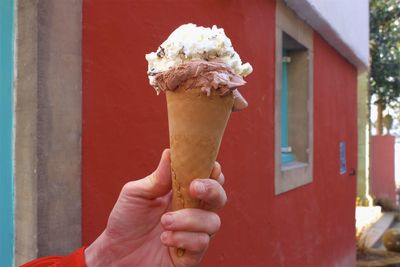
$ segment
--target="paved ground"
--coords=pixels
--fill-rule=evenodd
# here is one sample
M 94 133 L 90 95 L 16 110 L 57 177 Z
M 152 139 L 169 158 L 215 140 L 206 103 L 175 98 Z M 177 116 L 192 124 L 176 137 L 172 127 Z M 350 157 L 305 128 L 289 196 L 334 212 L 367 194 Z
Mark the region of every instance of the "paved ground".
M 380 238 L 376 238 L 377 241 L 373 244 L 371 248 L 366 247 L 361 249 L 358 249 L 357 254 L 357 267 L 400 267 L 400 253 L 388 252 L 385 248 Z M 383 233 L 383 230 L 387 229 L 392 228 L 400 228 L 400 213 L 395 213 L 394 219 L 391 224 L 386 224 L 385 229 L 381 229 L 378 231 Z M 382 222 L 377 221 L 375 226 L 377 229 L 382 228 Z M 371 231 L 371 235 L 376 235 L 376 231 Z

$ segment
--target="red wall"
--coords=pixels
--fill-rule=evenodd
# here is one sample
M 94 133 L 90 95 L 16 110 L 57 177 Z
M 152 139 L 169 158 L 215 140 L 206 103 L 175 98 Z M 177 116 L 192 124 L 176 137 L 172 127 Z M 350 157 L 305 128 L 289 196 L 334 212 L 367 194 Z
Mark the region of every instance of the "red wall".
M 390 201 L 394 205 L 396 205 L 396 201 L 395 170 L 395 136 L 373 136 L 371 139 L 371 157 L 370 161 L 371 167 L 371 192 L 374 198 L 383 200 L 386 199 Z
M 339 176 L 339 141 L 345 141 L 347 145 L 347 167 L 356 169 L 356 70 L 321 38 L 315 34 L 314 109 L 314 181 L 310 184 L 278 196 L 274 196 L 274 112 L 275 2 L 271 0 L 227 0 L 159 1 L 137 0 L 133 1 L 85 0 L 83 18 L 83 240 L 86 245 L 94 240 L 104 227 L 109 213 L 123 184 L 129 180 L 143 177 L 154 169 L 163 148 L 168 146 L 168 133 L 165 101 L 163 94 L 157 97 L 148 83 L 146 74 L 147 66 L 144 54 L 155 50 L 174 28 L 184 23 L 191 22 L 207 26 L 216 25 L 223 27 L 245 62 L 250 61 L 254 68 L 254 73 L 247 78 L 248 84 L 241 90 L 251 106 L 243 112 L 233 114 L 226 131 L 219 157 L 227 180 L 225 185 L 229 198 L 228 204 L 221 212 L 223 227 L 212 243 L 202 266 L 317 266 L 355 266 L 354 228 L 355 178 L 347 174 Z

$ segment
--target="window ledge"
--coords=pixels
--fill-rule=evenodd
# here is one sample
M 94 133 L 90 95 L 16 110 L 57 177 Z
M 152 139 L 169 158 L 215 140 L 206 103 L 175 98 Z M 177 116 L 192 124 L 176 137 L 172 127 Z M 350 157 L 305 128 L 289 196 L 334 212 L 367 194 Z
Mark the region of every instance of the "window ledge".
M 283 172 L 300 168 L 305 168 L 309 165 L 308 164 L 303 162 L 294 161 L 292 162 L 286 163 L 282 165 L 281 169 Z
M 275 187 L 275 194 L 277 195 L 307 184 L 312 182 L 312 174 L 311 165 L 307 163 L 295 161 L 293 162 L 287 163 L 281 166 L 280 170 L 278 172 L 278 176 L 276 180 Z

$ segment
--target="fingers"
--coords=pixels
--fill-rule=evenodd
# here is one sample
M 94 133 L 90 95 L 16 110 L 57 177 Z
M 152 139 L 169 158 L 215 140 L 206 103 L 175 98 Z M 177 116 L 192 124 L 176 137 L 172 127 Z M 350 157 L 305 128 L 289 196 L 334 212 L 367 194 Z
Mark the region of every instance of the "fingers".
M 170 254 L 176 267 L 196 266 L 200 261 L 208 246 L 211 237 L 219 230 L 221 222 L 219 216 L 214 212 L 198 209 L 184 209 L 167 213 L 162 216 L 161 223 L 165 231 L 161 235 L 161 240 L 163 244 L 170 247 Z
M 221 170 L 221 165 L 216 161 L 214 167 L 209 178 L 205 179 L 195 179 L 190 185 L 190 193 L 192 197 L 202 200 L 203 205 L 203 209 L 182 209 L 164 214 L 161 219 L 161 223 L 165 231 L 161 234 L 161 242 L 170 248 L 170 254 L 176 267 L 196 266 L 200 261 L 208 246 L 211 237 L 219 230 L 221 223 L 219 216 L 213 211 L 217 210 L 225 205 L 227 198 L 225 191 L 222 186 L 224 182 L 224 177 Z
M 198 209 L 184 209 L 176 211 L 167 213 L 162 216 L 161 221 L 162 225 L 165 230 L 174 231 L 200 232 L 206 233 L 210 236 L 212 236 L 219 230 L 221 223 L 219 216 L 214 212 Z
M 208 246 L 210 241 L 210 237 L 206 233 L 188 232 L 176 232 L 166 231 L 161 234 L 161 240 L 163 244 L 169 247 L 170 251 L 170 255 L 174 262 L 174 266 L 178 267 L 182 267 L 197 266 L 206 250 Z
M 190 185 L 190 194 L 195 198 L 202 200 L 204 204 L 203 208 L 207 210 L 211 210 L 213 211 L 217 210 L 221 208 L 225 205 L 227 200 L 227 196 L 225 191 L 220 183 L 215 180 L 209 179 L 195 179 Z
M 225 179 L 221 169 L 221 165 L 217 162 L 215 162 L 213 169 L 211 173 L 210 178 L 215 180 L 219 182 L 222 186 L 224 183 Z
M 207 249 L 210 239 L 209 235 L 205 233 L 197 232 L 190 232 L 166 231 L 161 234 L 161 240 L 164 245 L 171 247 L 179 248 L 184 249 L 193 253 L 194 254 L 201 254 Z
M 147 199 L 152 199 L 163 196 L 168 193 L 171 189 L 170 159 L 170 149 L 165 149 L 162 154 L 159 164 L 157 168 L 153 173 L 146 177 L 142 179 L 130 182 L 125 185 L 122 191 L 125 194 L 132 197 L 139 197 Z

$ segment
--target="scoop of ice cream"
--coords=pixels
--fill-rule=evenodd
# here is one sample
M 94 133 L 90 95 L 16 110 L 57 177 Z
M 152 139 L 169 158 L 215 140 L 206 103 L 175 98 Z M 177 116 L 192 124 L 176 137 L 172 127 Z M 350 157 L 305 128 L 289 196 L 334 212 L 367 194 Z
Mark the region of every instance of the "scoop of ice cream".
M 156 52 L 152 52 L 146 55 L 146 59 L 148 62 L 148 75 L 150 84 L 158 91 L 154 79 L 156 74 L 166 71 L 173 67 L 185 62 L 196 60 L 212 61 L 217 60 L 224 63 L 229 67 L 238 75 L 244 77 L 252 72 L 252 66 L 248 63 L 243 64 L 238 53 L 234 50 L 231 42 L 222 28 L 217 28 L 214 24 L 213 28 L 199 27 L 194 24 L 184 24 L 176 29 L 159 47 Z
M 233 110 L 238 111 L 246 108 L 248 104 L 236 89 L 246 83 L 241 76 L 235 73 L 232 69 L 222 62 L 211 62 L 199 60 L 182 63 L 168 70 L 157 74 L 156 73 L 154 81 L 156 87 L 163 91 L 169 90 L 174 91 L 179 87 L 188 90 L 195 88 L 200 88 L 203 93 L 210 95 L 212 90 L 216 90 L 222 96 L 232 93 L 234 98 L 234 103 Z
M 234 73 L 234 71 L 223 63 L 202 61 L 196 60 L 198 61 L 192 61 L 180 64 L 166 71 L 159 73 L 155 76 L 155 85 L 163 91 L 170 90 L 172 91 L 182 86 L 185 90 L 193 88 L 200 88 L 205 94 L 209 95 L 212 89 L 219 91 L 221 96 L 245 84 L 246 83 L 241 76 Z

